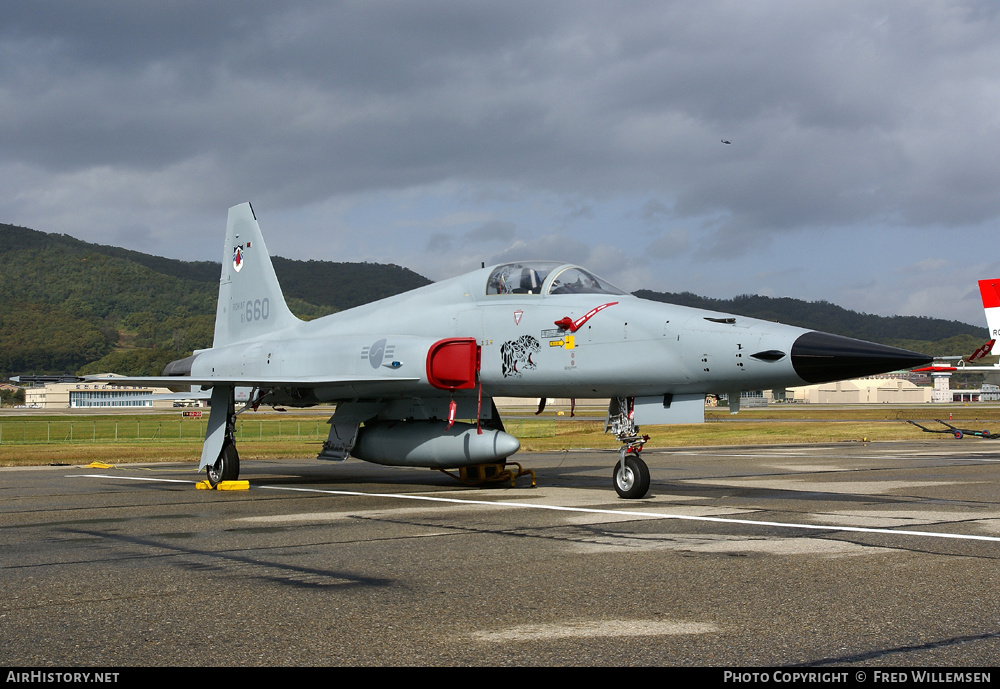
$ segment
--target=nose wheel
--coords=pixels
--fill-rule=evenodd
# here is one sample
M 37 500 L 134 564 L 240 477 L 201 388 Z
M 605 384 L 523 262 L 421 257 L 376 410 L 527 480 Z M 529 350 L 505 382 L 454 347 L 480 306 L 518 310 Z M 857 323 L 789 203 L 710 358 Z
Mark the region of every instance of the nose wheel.
M 648 491 L 650 483 L 649 469 L 643 459 L 636 454 L 632 454 L 622 451 L 622 458 L 615 467 L 613 477 L 615 489 L 618 495 L 624 499 L 636 499 L 644 497 Z

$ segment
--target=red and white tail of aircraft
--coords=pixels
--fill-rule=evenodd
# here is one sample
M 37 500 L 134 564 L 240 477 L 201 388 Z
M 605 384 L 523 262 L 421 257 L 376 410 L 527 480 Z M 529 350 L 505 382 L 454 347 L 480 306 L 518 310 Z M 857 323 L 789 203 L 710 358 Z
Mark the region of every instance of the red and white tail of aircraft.
M 979 280 L 979 286 L 986 317 L 991 340 L 990 339 L 991 349 L 995 346 L 996 341 L 1000 334 L 1000 279 L 991 279 L 989 280 Z M 995 354 L 1000 354 L 998 350 Z
M 932 372 L 950 372 L 954 371 L 973 372 L 1000 372 L 1000 364 L 972 366 L 965 365 L 991 354 L 1000 355 L 1000 350 L 996 344 L 1000 334 L 1000 279 L 978 280 L 981 296 L 991 339 L 979 347 L 969 356 L 962 359 L 960 365 L 956 366 L 934 365 L 913 370 Z

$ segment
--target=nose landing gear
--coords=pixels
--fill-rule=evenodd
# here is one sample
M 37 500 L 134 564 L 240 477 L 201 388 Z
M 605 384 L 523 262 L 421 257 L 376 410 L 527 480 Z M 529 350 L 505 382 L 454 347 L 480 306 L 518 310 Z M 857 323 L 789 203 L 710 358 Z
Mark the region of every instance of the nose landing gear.
M 644 497 L 648 491 L 650 482 L 650 476 L 648 468 L 643 459 L 636 454 L 628 454 L 623 450 L 621 459 L 616 465 L 613 476 L 615 489 L 619 496 L 624 499 L 635 499 Z
M 613 478 L 614 487 L 619 496 L 624 499 L 636 499 L 644 497 L 649 492 L 650 476 L 648 467 L 640 455 L 645 442 L 649 440 L 649 435 L 639 435 L 638 428 L 634 422 L 634 398 L 612 398 L 606 423 L 606 432 L 612 432 L 622 444 L 620 451 L 621 458 L 614 469 Z

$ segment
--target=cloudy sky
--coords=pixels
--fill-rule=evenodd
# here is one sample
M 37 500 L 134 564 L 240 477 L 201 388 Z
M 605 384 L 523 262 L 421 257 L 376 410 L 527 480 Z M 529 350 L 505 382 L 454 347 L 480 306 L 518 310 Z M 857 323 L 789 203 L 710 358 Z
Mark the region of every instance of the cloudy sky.
M 294 258 L 398 263 L 436 280 L 508 258 L 545 258 L 580 263 L 627 289 L 646 288 L 727 297 L 746 292 L 826 301 L 872 313 L 935 316 L 984 323 L 975 280 L 1000 276 L 1000 5 L 994 2 L 746 1 L 391 2 L 115 1 L 5 3 L 0 34 L 0 221 L 177 258 L 220 260 L 227 207 L 252 200 L 271 252 Z

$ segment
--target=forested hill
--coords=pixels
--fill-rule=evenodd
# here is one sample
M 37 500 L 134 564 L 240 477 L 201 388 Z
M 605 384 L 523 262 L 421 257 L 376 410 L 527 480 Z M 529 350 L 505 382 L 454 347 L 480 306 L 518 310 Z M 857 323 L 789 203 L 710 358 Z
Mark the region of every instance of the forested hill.
M 221 264 L 210 262 L 188 262 L 84 242 L 66 235 L 52 234 L 0 223 L 0 376 L 35 373 L 114 372 L 137 375 L 158 374 L 165 363 L 211 345 Z M 405 268 L 393 265 L 297 261 L 273 256 L 274 267 L 290 307 L 300 317 L 313 318 L 429 284 L 429 280 Z
M 391 264 L 334 262 L 313 260 L 301 261 L 272 256 L 272 262 L 285 296 L 322 307 L 325 312 L 343 310 L 429 284 L 430 280 L 406 268 Z M 92 252 L 138 264 L 156 273 L 181 279 L 210 283 L 217 289 L 222 266 L 216 261 L 185 261 L 160 257 L 122 248 L 88 243 L 66 235 L 48 234 L 25 228 L 0 224 L 0 261 L 7 252 L 56 245 L 60 245 L 68 251 L 80 254 Z
M 335 310 L 343 310 L 417 288 L 432 283 L 428 279 L 408 269 L 393 264 L 359 263 L 347 263 L 311 260 L 307 261 L 294 260 L 273 256 L 272 263 L 284 294 Z M 221 265 L 215 264 L 216 273 L 221 272 Z M 217 286 L 218 280 L 217 274 L 214 280 Z
M 851 311 L 826 301 L 808 302 L 788 297 L 774 298 L 755 295 L 741 295 L 729 300 L 707 298 L 688 293 L 662 293 L 639 289 L 634 295 L 645 299 L 717 311 L 777 322 L 915 350 L 938 356 L 970 354 L 988 338 L 986 326 L 977 326 L 958 321 L 912 316 L 896 316 L 886 317 Z

